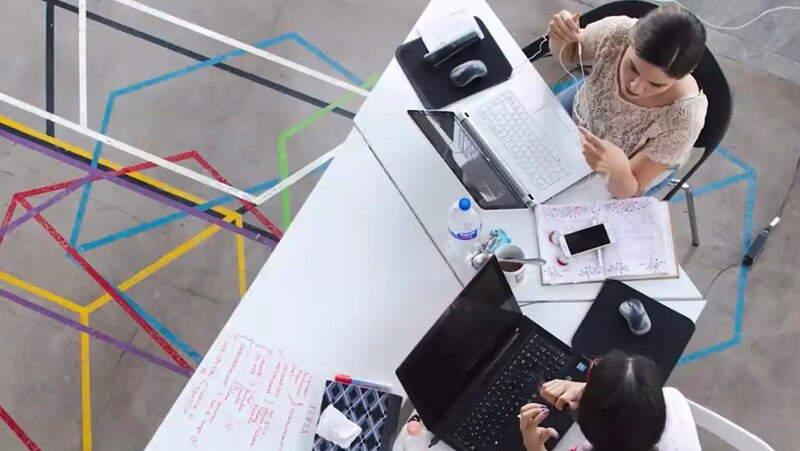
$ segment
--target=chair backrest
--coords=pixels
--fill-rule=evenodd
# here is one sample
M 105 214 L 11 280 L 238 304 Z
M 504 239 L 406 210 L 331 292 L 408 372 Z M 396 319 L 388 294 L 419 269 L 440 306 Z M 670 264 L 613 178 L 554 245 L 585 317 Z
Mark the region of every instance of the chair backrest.
M 663 199 L 668 200 L 681 189 L 683 185 L 710 156 L 720 144 L 730 124 L 733 110 L 733 100 L 729 85 L 719 65 L 711 52 L 707 47 L 699 64 L 692 74 L 708 100 L 708 107 L 704 126 L 693 147 L 703 148 L 703 154 L 693 167 L 689 169 L 676 186 Z
M 638 0 L 623 0 L 608 3 L 597 7 L 589 11 L 582 14 L 579 20 L 581 27 L 585 27 L 589 24 L 610 16 L 626 16 L 634 18 L 641 18 L 649 12 L 658 7 L 658 5 L 649 2 Z
M 714 412 L 692 401 L 687 399 L 689 403 L 695 422 L 700 428 L 707 430 L 734 447 L 738 450 L 755 451 L 775 451 L 768 444 L 753 434 Z

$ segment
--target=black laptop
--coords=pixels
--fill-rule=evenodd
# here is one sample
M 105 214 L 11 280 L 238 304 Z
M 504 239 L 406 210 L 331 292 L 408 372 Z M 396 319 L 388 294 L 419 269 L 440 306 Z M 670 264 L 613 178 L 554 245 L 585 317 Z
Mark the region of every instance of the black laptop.
M 545 381 L 558 378 L 583 381 L 590 361 L 574 353 L 569 346 L 523 315 L 497 260 L 493 257 L 476 275 L 424 336 L 396 371 L 398 378 L 425 425 L 444 442 L 459 451 L 525 451 L 519 427 L 518 415 L 522 405 L 532 402 L 545 403 L 538 394 Z M 554 427 L 562 438 L 573 422 L 571 414 L 552 409 L 542 427 Z M 548 450 L 554 448 L 557 442 L 554 438 L 547 443 Z

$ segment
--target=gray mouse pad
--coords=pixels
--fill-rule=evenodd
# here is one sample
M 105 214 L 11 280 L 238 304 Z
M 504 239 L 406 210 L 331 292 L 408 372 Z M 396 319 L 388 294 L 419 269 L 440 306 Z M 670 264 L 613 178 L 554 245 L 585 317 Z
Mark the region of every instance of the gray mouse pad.
M 661 371 L 665 382 L 668 378 L 685 349 L 695 330 L 695 325 L 690 319 L 619 281 L 607 279 L 598 295 L 572 339 L 572 346 L 577 352 L 590 357 L 600 356 L 612 350 L 617 349 L 630 354 L 638 354 L 649 358 L 654 361 Z M 640 299 L 650 318 L 653 327 L 645 336 L 635 336 L 630 330 L 626 321 L 620 314 L 618 309 L 621 303 L 630 299 Z
M 476 20 L 484 34 L 484 39 L 459 53 L 435 69 L 431 67 L 423 61 L 423 56 L 429 52 L 421 38 L 406 43 L 397 48 L 395 55 L 399 64 L 424 106 L 429 109 L 438 109 L 507 80 L 511 76 L 512 68 L 502 51 L 482 21 L 476 16 Z M 454 86 L 450 79 L 450 73 L 453 68 L 467 61 L 476 59 L 483 61 L 488 70 L 488 75 L 461 88 Z

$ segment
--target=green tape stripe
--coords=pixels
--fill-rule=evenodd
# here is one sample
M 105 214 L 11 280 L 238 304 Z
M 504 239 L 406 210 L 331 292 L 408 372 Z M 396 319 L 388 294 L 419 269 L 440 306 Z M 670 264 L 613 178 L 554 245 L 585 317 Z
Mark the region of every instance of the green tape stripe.
M 325 107 L 318 110 L 301 121 L 281 133 L 278 138 L 278 146 L 279 174 L 281 181 L 289 176 L 287 152 L 287 143 L 288 139 L 318 121 L 330 114 L 334 110 L 342 106 L 358 95 L 354 93 L 348 93 L 330 103 Z M 288 187 L 281 192 L 281 200 L 283 215 L 283 225 L 284 231 L 291 225 L 292 218 L 289 187 Z M 369 90 L 377 83 L 380 75 L 374 75 L 366 80 L 360 87 Z

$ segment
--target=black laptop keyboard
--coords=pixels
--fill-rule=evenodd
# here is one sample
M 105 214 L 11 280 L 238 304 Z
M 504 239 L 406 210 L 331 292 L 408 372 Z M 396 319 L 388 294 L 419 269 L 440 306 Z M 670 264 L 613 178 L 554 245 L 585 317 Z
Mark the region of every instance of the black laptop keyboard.
M 566 365 L 568 356 L 551 345 L 543 338 L 536 334 L 520 349 L 519 353 L 494 382 L 491 387 L 456 430 L 455 437 L 470 449 L 475 451 L 496 450 L 500 443 L 509 419 L 518 415 L 522 406 L 537 399 L 541 384 L 554 378 L 560 369 Z

